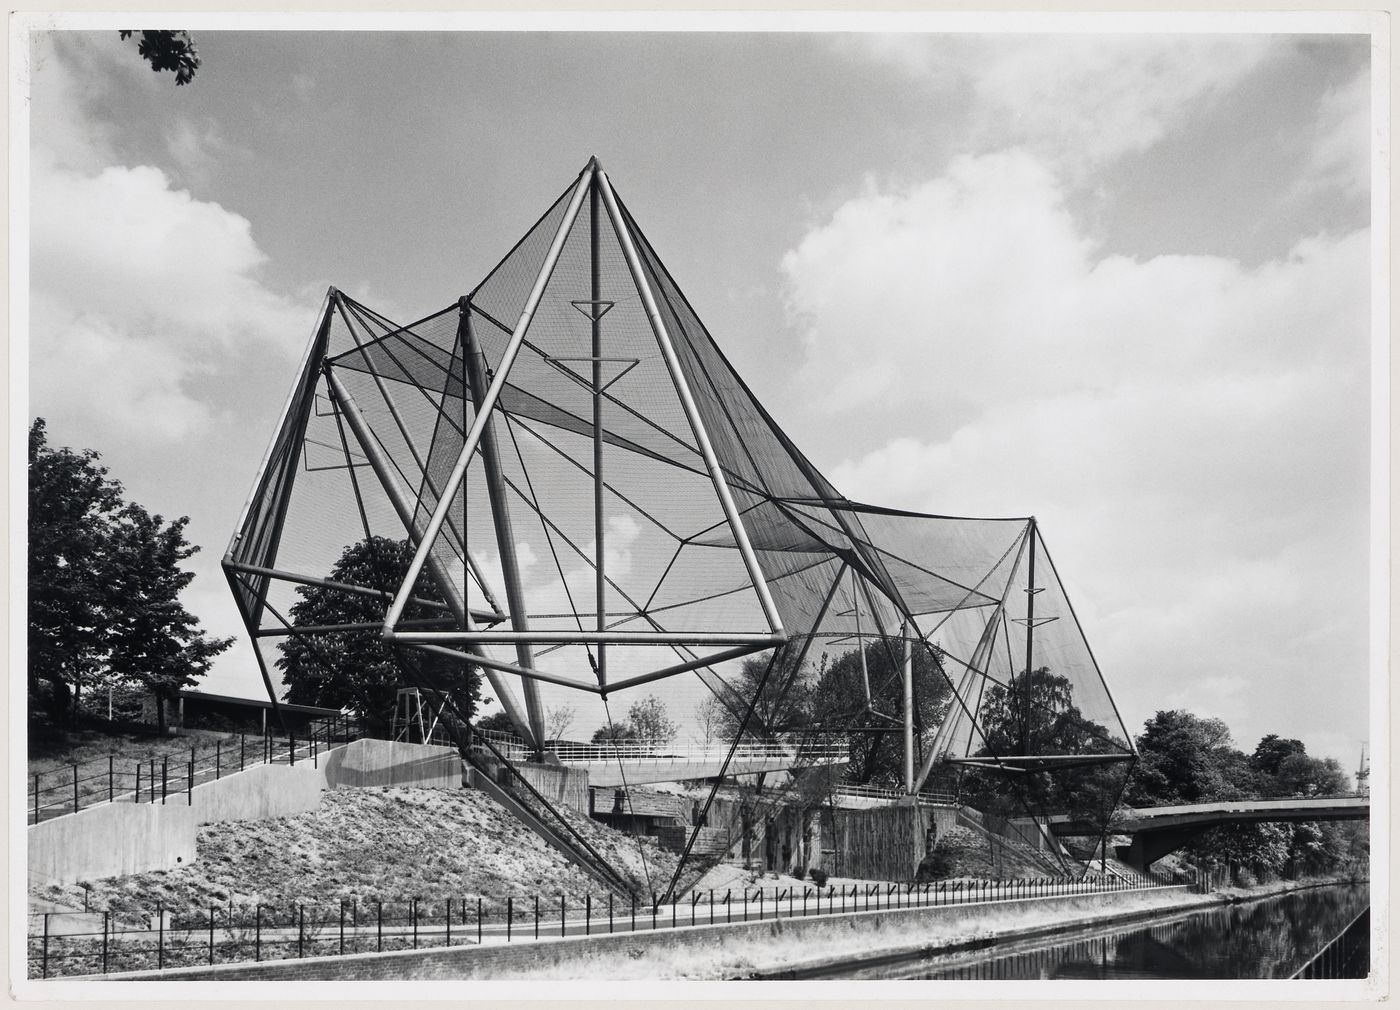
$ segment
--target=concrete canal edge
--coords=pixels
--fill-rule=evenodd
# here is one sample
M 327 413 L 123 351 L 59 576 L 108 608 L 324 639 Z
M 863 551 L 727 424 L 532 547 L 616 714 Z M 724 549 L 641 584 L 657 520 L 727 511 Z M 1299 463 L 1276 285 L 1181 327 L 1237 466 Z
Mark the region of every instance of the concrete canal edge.
M 827 976 L 836 971 L 852 971 L 900 962 L 989 948 L 999 944 L 1057 936 L 1071 930 L 1103 928 L 1155 920 L 1167 920 L 1208 907 L 1260 901 L 1298 891 L 1365 882 L 1344 878 L 1318 880 L 1282 881 L 1249 889 L 1195 896 L 1195 900 L 1181 900 L 1162 906 L 1059 919 L 1051 923 L 995 930 L 953 943 L 911 944 L 867 954 L 840 954 L 758 968 L 741 977 L 750 979 L 794 980 Z
M 837 970 L 855 970 L 900 962 L 987 948 L 1012 940 L 1029 940 L 1059 935 L 1071 930 L 1105 927 L 1170 917 L 1228 903 L 1228 899 L 1213 894 L 1195 896 L 1195 900 L 1185 900 L 1127 911 L 1067 916 L 1048 923 L 1032 926 L 991 929 L 966 939 L 950 942 L 916 943 L 860 955 L 841 954 L 757 969 L 743 976 L 748 979 L 787 980 L 820 977 Z M 1186 887 L 1171 890 L 1181 893 Z
M 709 978 L 783 978 L 793 971 L 850 962 L 863 957 L 911 956 L 1043 929 L 1047 932 L 1175 912 L 1220 903 L 1220 897 L 1193 895 L 1183 886 L 1133 891 L 781 918 L 745 923 L 706 925 L 481 946 L 466 946 L 195 967 L 98 976 L 112 980 L 227 981 L 362 980 Z M 1031 915 L 1036 925 L 1016 927 Z

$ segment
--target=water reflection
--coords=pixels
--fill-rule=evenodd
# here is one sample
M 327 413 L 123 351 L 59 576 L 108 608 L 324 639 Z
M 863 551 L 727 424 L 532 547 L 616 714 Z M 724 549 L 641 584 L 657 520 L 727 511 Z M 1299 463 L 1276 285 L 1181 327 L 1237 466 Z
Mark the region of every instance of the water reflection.
M 1148 926 L 1141 926 L 1103 933 L 1085 933 L 1047 945 L 1045 940 L 998 944 L 995 955 L 952 955 L 861 971 L 855 978 L 879 978 L 993 980 L 1162 978 L 1195 979 L 1288 978 L 1346 926 L 1368 903 L 1367 889 L 1361 885 L 1312 889 L 1235 906 L 1226 906 Z

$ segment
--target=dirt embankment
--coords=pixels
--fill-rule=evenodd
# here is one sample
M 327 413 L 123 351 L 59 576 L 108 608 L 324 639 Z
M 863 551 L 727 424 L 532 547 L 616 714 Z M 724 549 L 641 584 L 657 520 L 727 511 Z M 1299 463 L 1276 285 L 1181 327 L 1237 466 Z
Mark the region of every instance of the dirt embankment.
M 388 788 L 334 790 L 324 794 L 316 811 L 286 818 L 205 825 L 198 833 L 196 863 L 171 870 L 89 881 L 86 907 L 127 915 L 149 915 L 161 907 L 178 917 L 207 915 L 210 906 L 337 904 L 342 900 L 359 902 L 457 899 L 503 901 L 506 896 L 564 896 L 571 902 L 601 887 L 481 792 Z M 675 868 L 676 856 L 658 849 L 654 841 L 626 836 L 580 816 L 570 819 L 605 859 L 665 885 Z M 31 895 L 61 907 L 83 909 L 85 894 L 80 884 L 36 888 Z

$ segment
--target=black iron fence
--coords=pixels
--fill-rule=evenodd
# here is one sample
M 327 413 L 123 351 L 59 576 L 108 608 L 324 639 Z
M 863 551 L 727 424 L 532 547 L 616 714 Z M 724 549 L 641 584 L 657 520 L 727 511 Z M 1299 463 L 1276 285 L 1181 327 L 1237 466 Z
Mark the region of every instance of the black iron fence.
M 137 760 L 110 755 L 105 759 L 76 763 L 59 770 L 31 774 L 26 792 L 27 821 L 30 825 L 104 803 L 117 802 L 153 803 L 192 802 L 193 787 L 259 764 L 291 764 L 307 760 L 316 761 L 327 748 L 363 735 L 358 722 L 350 717 L 311 724 L 303 735 L 239 734 L 191 746 L 187 754 L 183 750 Z
M 821 887 L 802 885 L 693 891 L 668 901 L 614 895 L 415 898 L 397 902 L 347 901 L 333 903 L 209 907 L 206 911 L 172 913 L 158 908 L 148 922 L 108 911 L 31 915 L 28 955 L 29 977 L 45 978 L 451 946 L 503 944 L 566 936 L 581 936 L 900 909 L 1021 900 L 1178 886 L 1163 878 L 1141 877 L 1130 879 L 1103 877 L 1090 879 L 964 880 L 921 884 L 884 883 Z
M 1370 910 L 1368 906 L 1336 937 L 1291 977 L 1305 979 L 1365 979 L 1370 970 Z

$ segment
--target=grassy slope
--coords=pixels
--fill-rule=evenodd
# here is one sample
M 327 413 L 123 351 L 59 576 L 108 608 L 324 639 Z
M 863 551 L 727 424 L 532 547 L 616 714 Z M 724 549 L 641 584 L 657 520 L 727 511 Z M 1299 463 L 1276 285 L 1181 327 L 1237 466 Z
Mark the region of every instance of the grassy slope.
M 339 789 L 324 793 L 317 811 L 273 820 L 205 825 L 199 830 L 197 863 L 170 870 L 91 881 L 90 907 L 128 914 L 154 912 L 158 904 L 176 914 L 206 914 L 210 905 L 267 903 L 284 907 L 297 902 L 335 905 L 340 900 L 399 902 L 416 896 L 436 902 L 444 898 L 503 900 L 506 895 L 566 896 L 571 903 L 591 891 L 596 897 L 601 888 L 481 792 L 394 788 Z M 606 859 L 641 870 L 637 840 L 580 817 L 574 821 Z M 83 889 L 76 884 L 35 889 L 32 896 L 83 908 Z M 653 877 L 668 880 L 677 858 L 644 840 L 647 864 Z
M 117 772 L 130 773 L 133 766 L 166 756 L 187 760 L 193 746 L 201 755 L 207 750 L 212 754 L 216 740 L 222 740 L 225 753 L 237 754 L 238 736 L 202 731 L 167 737 L 136 732 L 114 733 L 104 729 L 54 730 L 44 726 L 38 733 L 31 725 L 28 741 L 28 770 L 30 777 L 37 773 L 43 776 L 45 784 L 56 774 L 71 773 L 72 764 L 105 763 L 110 755 L 115 756 Z M 259 738 L 255 736 L 249 746 L 252 751 L 257 751 Z

